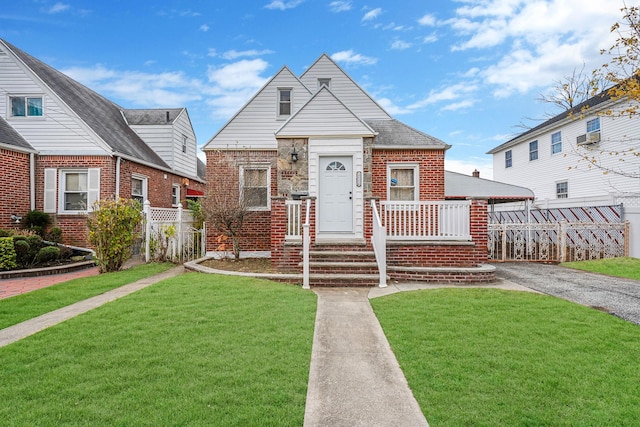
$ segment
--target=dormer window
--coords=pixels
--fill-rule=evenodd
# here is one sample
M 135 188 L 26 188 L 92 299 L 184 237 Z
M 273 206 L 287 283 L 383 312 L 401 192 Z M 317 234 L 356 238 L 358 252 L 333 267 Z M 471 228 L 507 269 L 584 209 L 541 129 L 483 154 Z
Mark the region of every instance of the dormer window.
M 11 117 L 39 117 L 43 116 L 43 98 L 40 96 L 10 96 L 11 112 Z
M 329 89 L 331 88 L 331 78 L 318 78 L 318 90 L 325 86 Z
M 292 88 L 278 88 L 278 117 L 286 117 L 291 115 Z

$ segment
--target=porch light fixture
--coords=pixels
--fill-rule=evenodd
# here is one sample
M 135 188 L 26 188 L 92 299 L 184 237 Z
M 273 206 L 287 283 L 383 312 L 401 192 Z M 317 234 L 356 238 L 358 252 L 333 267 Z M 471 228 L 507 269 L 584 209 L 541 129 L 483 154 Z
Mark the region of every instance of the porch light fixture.
M 292 147 L 292 151 L 290 152 L 291 160 L 293 163 L 297 162 L 298 158 L 298 153 L 295 148 L 296 147 Z

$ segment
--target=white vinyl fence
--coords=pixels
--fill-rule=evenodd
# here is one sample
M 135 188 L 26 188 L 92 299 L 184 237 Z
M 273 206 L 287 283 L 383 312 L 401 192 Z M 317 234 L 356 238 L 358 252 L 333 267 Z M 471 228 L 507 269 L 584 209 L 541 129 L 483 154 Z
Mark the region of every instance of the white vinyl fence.
M 151 207 L 149 201 L 144 201 L 144 221 L 143 238 L 145 258 L 146 262 L 155 261 L 168 261 L 182 263 L 205 256 L 206 229 L 204 223 L 201 230 L 194 228 L 194 218 L 191 211 L 183 209 L 180 203 L 177 208 L 157 208 Z

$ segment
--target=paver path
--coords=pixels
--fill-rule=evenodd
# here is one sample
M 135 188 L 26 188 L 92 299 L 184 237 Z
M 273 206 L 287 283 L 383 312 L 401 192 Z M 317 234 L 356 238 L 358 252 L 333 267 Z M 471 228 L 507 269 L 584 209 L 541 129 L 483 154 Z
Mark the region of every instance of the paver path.
M 308 427 L 327 426 L 401 426 L 429 426 L 410 389 L 368 300 L 369 289 L 331 288 L 319 288 L 314 290 L 318 296 L 318 303 L 304 425 Z
M 92 267 L 72 272 L 60 274 L 31 277 L 8 279 L 0 280 L 0 299 L 2 299 L 32 291 L 74 279 L 84 277 L 88 277 L 98 275 L 99 271 L 98 267 Z
M 584 305 L 601 308 L 619 317 L 640 325 L 640 281 L 636 280 L 617 278 L 594 273 L 585 272 L 560 266 L 536 263 L 497 263 L 497 277 L 501 279 L 511 281 L 538 291 Z

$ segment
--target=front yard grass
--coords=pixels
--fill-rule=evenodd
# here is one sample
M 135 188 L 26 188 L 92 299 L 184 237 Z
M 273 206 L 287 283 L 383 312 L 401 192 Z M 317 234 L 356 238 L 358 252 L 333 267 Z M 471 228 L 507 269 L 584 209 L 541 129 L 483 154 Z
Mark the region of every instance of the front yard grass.
M 72 280 L 27 293 L 0 300 L 0 329 L 5 328 L 80 301 L 103 293 L 116 288 L 156 274 L 174 267 L 172 263 L 152 263 L 138 265 L 125 270 Z
M 0 349 L 0 418 L 5 425 L 129 425 L 141 426 L 174 425 L 301 426 L 303 422 L 316 307 L 316 295 L 293 286 L 241 277 L 188 273 L 166 280 Z
M 596 310 L 544 295 L 485 289 L 441 289 L 397 294 L 372 300 L 372 304 L 412 390 L 431 426 L 636 426 L 640 417 L 638 398 L 640 394 L 640 327 Z
M 615 258 L 562 263 L 561 266 L 599 273 L 611 276 L 631 279 L 640 280 L 640 259 L 628 257 L 618 257 L 620 258 Z

